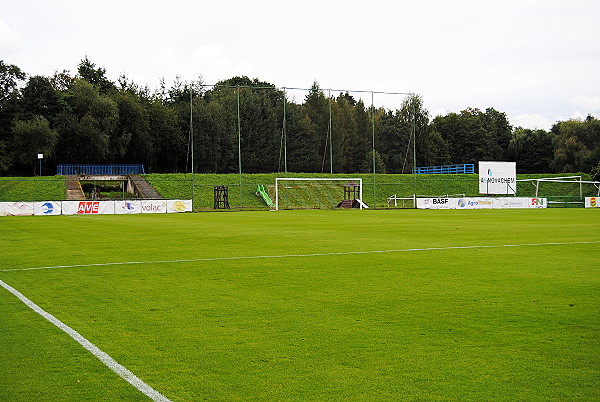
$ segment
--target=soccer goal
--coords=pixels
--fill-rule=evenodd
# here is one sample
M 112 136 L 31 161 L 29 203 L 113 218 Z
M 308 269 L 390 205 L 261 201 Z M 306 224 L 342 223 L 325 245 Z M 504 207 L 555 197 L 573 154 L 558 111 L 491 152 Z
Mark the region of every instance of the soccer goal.
M 357 208 L 362 209 L 367 207 L 362 200 L 362 179 L 356 178 L 276 178 L 275 189 L 275 200 L 274 204 L 275 210 L 286 209 L 323 209 L 346 208 Z
M 535 188 L 535 198 L 543 196 L 548 198 L 548 204 L 557 204 L 554 206 L 561 206 L 565 207 L 570 206 L 584 206 L 584 197 L 589 196 L 600 196 L 600 182 L 583 180 L 581 176 L 576 176 L 552 177 L 543 178 L 525 179 L 517 180 L 517 182 L 530 182 Z

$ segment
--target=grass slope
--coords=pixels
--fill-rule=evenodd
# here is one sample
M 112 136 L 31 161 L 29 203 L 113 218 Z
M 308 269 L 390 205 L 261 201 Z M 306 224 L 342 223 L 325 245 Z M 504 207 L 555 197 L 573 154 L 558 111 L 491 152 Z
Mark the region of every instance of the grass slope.
M 444 175 L 410 175 L 388 174 L 384 175 L 348 174 L 327 175 L 299 173 L 288 173 L 285 177 L 342 177 L 363 179 L 363 200 L 368 204 L 379 208 L 387 207 L 387 198 L 393 195 L 400 197 L 412 197 L 415 193 L 421 196 L 430 196 L 437 197 L 447 195 L 480 196 L 478 186 L 478 174 Z M 194 205 L 196 210 L 213 209 L 214 194 L 213 187 L 217 185 L 227 185 L 229 189 L 229 202 L 232 208 L 257 209 L 268 209 L 260 197 L 256 196 L 256 185 L 274 186 L 276 177 L 282 177 L 282 174 L 206 174 L 194 175 Z M 147 180 L 162 194 L 167 198 L 192 198 L 191 174 L 161 174 L 159 175 L 146 175 Z M 541 183 L 539 196 L 552 197 L 563 200 L 579 200 L 579 185 L 560 183 Z M 517 195 L 525 197 L 535 196 L 536 192 L 535 186 L 530 183 L 518 183 Z M 595 196 L 598 190 L 591 185 L 583 185 L 583 196 Z M 543 175 L 517 175 L 518 179 L 564 176 L 564 174 Z M 343 191 L 340 187 L 340 202 L 343 198 Z M 581 178 L 589 180 L 589 175 L 585 175 Z
M 299 173 L 287 173 L 285 177 L 330 177 L 363 178 L 363 199 L 368 204 L 379 208 L 387 207 L 387 198 L 393 195 L 400 197 L 410 197 L 414 194 L 437 197 L 447 195 L 479 196 L 478 189 L 478 176 L 474 174 L 452 175 L 410 175 L 388 174 L 383 175 L 347 174 L 326 175 Z M 194 210 L 212 210 L 214 202 L 214 185 L 225 185 L 229 186 L 229 204 L 234 209 L 247 209 L 268 210 L 267 206 L 261 198 L 256 196 L 256 189 L 259 184 L 269 187 L 274 185 L 276 177 L 283 177 L 281 173 L 265 174 L 194 174 Z M 65 183 L 62 175 L 31 178 L 0 178 L 0 201 L 44 201 L 65 199 Z M 192 182 L 190 174 L 150 174 L 144 176 L 166 199 L 192 199 Z M 572 201 L 579 198 L 579 186 L 575 184 L 553 183 L 541 183 L 539 195 Z M 535 186 L 530 183 L 518 183 L 518 196 L 535 196 Z M 592 196 L 597 195 L 597 189 L 590 185 L 583 185 L 583 195 Z M 562 176 L 556 175 L 518 175 L 518 179 L 526 179 L 543 177 Z M 120 191 L 108 195 L 119 199 L 125 196 Z M 339 198 L 335 204 L 343 199 L 343 191 L 340 187 Z M 589 179 L 589 175 L 583 175 L 583 179 Z
M 595 210 L 575 210 L 487 211 L 302 211 L 84 217 L 5 217 L 0 228 L 0 278 L 80 333 L 171 400 L 390 399 L 485 400 L 599 400 L 600 316 L 600 243 L 544 244 L 549 243 L 594 242 L 599 238 L 600 217 Z M 0 293 L 0 400 L 96 400 L 141 398 L 136 392 L 63 334 L 2 289 Z M 5 271 L 12 268 L 120 262 L 147 262 L 21 271 Z M 380 253 L 330 254 L 411 249 L 423 250 Z M 540 244 L 518 247 L 475 247 L 526 244 Z M 234 258 L 285 255 L 278 258 Z
M 41 201 L 64 200 L 66 191 L 64 177 L 62 176 L 46 176 L 42 177 L 0 177 L 0 201 Z

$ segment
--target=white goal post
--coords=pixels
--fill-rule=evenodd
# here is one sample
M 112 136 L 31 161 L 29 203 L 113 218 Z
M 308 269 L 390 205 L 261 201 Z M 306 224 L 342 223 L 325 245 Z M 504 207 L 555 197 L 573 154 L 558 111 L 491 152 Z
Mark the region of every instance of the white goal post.
M 362 202 L 363 194 L 362 178 L 339 178 L 276 178 L 275 187 L 275 200 L 274 204 L 275 210 L 284 209 L 299 209 L 334 208 L 340 202 L 344 200 L 344 186 L 349 183 L 355 183 L 358 188 L 358 195 L 357 200 L 361 211 L 366 205 Z M 290 201 L 292 196 L 300 201 L 294 202 Z M 287 205 L 281 205 L 285 197 Z M 286 207 L 292 203 L 292 207 Z

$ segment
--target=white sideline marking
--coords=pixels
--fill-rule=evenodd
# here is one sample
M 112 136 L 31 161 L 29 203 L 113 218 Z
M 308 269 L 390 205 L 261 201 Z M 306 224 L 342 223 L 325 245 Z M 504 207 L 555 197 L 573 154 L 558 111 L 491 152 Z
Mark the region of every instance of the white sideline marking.
M 488 245 L 458 246 L 419 248 L 380 250 L 339 252 L 302 254 L 269 255 L 253 256 L 242 256 L 188 259 L 161 260 L 151 261 L 130 261 L 101 263 L 62 265 L 52 266 L 5 269 L 0 269 L 0 272 L 36 270 L 64 268 L 90 267 L 103 266 L 143 264 L 156 264 L 173 263 L 196 262 L 209 262 L 231 260 L 260 259 L 291 258 L 345 255 L 388 253 L 396 253 L 420 251 L 452 250 L 457 249 L 496 248 L 511 247 L 520 247 L 541 246 L 564 245 L 591 244 L 598 244 L 600 241 L 565 242 L 530 243 L 520 244 Z
M 151 387 L 136 376 L 126 368 L 114 360 L 114 359 L 90 342 L 76 331 L 45 311 L 21 293 L 0 279 L 0 285 L 21 300 L 25 304 L 71 337 L 97 358 L 110 369 L 118 375 L 154 401 L 162 401 L 166 402 L 170 400 Z

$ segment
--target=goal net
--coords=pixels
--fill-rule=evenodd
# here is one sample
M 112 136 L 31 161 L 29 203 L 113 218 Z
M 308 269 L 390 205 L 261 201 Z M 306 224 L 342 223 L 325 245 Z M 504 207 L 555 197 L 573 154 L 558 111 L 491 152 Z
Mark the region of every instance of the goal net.
M 366 206 L 362 201 L 362 179 L 354 178 L 276 178 L 274 203 L 275 210 L 284 209 L 333 209 L 337 207 L 357 208 L 361 209 Z

